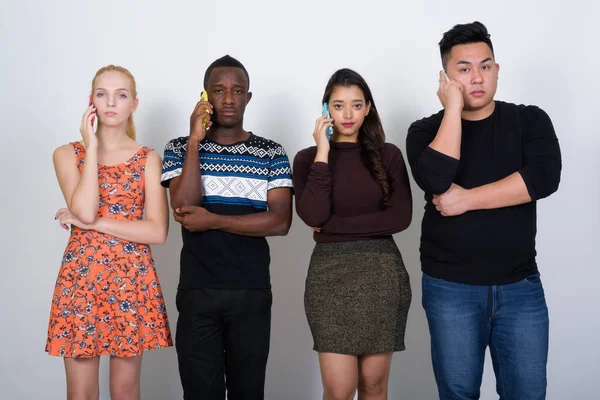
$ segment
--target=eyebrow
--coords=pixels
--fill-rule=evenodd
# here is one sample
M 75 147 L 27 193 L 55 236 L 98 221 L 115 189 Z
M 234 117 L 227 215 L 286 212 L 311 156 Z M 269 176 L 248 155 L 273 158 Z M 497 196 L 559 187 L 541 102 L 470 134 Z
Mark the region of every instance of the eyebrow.
M 129 90 L 125 88 L 120 88 L 115 90 L 116 91 L 124 91 L 129 92 Z M 107 89 L 101 88 L 96 88 L 96 91 L 101 90 L 109 91 Z
M 243 85 L 237 84 L 233 84 L 233 87 L 237 88 L 241 88 L 245 89 L 246 87 Z M 211 86 L 214 88 L 214 87 L 225 86 L 225 84 L 223 83 L 217 83 Z
M 464 60 L 459 60 L 457 63 L 457 65 L 471 65 L 471 62 Z M 482 64 L 492 60 L 492 58 L 490 57 L 488 57 L 479 62 Z
M 364 103 L 364 100 L 358 99 L 356 99 L 351 102 L 355 103 Z M 335 100 L 333 101 L 331 102 L 333 103 L 343 103 L 343 100 Z

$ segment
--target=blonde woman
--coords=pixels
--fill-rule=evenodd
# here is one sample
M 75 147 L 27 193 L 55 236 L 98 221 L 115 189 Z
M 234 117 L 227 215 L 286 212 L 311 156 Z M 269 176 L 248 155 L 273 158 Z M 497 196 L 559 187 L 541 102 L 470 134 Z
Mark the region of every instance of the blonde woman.
M 83 140 L 58 147 L 53 154 L 55 170 L 67 207 L 59 210 L 55 217 L 64 228 L 71 231 L 58 276 L 52 301 L 46 350 L 49 354 L 64 357 L 68 399 L 97 399 L 99 395 L 98 371 L 100 355 L 110 355 L 110 391 L 112 399 L 138 399 L 142 355 L 144 351 L 173 345 L 163 298 L 149 245 L 165 243 L 168 227 L 168 209 L 165 189 L 160 186 L 161 158 L 155 151 L 136 142 L 133 114 L 138 104 L 135 80 L 129 71 L 121 67 L 110 65 L 99 70 L 93 80 L 89 107 L 84 112 L 80 130 Z

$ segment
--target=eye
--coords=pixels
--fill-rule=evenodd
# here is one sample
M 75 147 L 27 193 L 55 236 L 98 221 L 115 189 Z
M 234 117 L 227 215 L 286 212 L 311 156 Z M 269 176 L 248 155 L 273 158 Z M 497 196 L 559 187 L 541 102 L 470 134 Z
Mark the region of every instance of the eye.
M 96 97 L 103 97 L 104 95 L 104 93 L 102 92 L 98 92 L 96 95 Z
M 119 97 L 123 99 L 126 99 L 127 97 L 127 95 L 122 93 L 118 95 L 120 96 Z
M 221 89 L 217 89 L 213 92 L 216 94 L 222 94 L 223 92 L 223 90 Z
M 334 107 L 334 109 L 339 110 L 343 109 L 342 108 L 342 105 L 339 104 L 335 104 Z
M 243 90 L 238 89 L 234 91 L 234 93 L 240 95 L 238 94 L 243 94 Z
M 490 68 L 490 66 L 486 65 L 485 65 L 480 68 L 483 70 L 489 70 Z
M 470 71 L 470 68 L 464 68 L 460 69 L 461 74 L 462 73 L 465 73 Z
M 358 110 L 362 108 L 363 105 L 361 104 L 356 104 L 355 103 L 354 108 Z

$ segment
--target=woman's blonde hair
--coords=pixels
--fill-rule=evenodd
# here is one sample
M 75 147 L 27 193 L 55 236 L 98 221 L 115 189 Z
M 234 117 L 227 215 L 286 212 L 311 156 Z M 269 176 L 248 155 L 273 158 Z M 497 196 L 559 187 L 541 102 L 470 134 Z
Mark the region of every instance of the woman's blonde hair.
M 101 68 L 97 71 L 93 79 L 92 84 L 92 95 L 97 85 L 97 80 L 99 76 L 105 72 L 115 71 L 123 74 L 129 78 L 133 97 L 137 98 L 136 82 L 132 74 L 127 69 L 120 66 L 116 66 L 111 64 Z M 135 140 L 136 136 L 136 132 L 132 113 L 129 117 L 127 122 L 126 131 L 127 136 L 134 140 Z

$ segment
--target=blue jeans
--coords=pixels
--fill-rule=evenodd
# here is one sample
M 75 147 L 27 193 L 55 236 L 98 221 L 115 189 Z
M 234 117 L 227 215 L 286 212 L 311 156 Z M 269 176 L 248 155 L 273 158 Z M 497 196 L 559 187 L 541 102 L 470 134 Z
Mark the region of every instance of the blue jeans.
M 479 399 L 486 347 L 489 346 L 497 383 L 496 388 L 501 400 L 535 400 L 546 399 L 546 369 L 548 350 L 548 336 L 549 326 L 548 311 L 539 274 L 532 275 L 516 283 L 503 285 L 483 286 L 456 283 L 434 278 L 423 274 L 422 282 L 423 304 L 427 317 L 430 331 L 432 362 L 439 393 L 441 400 L 458 399 Z

